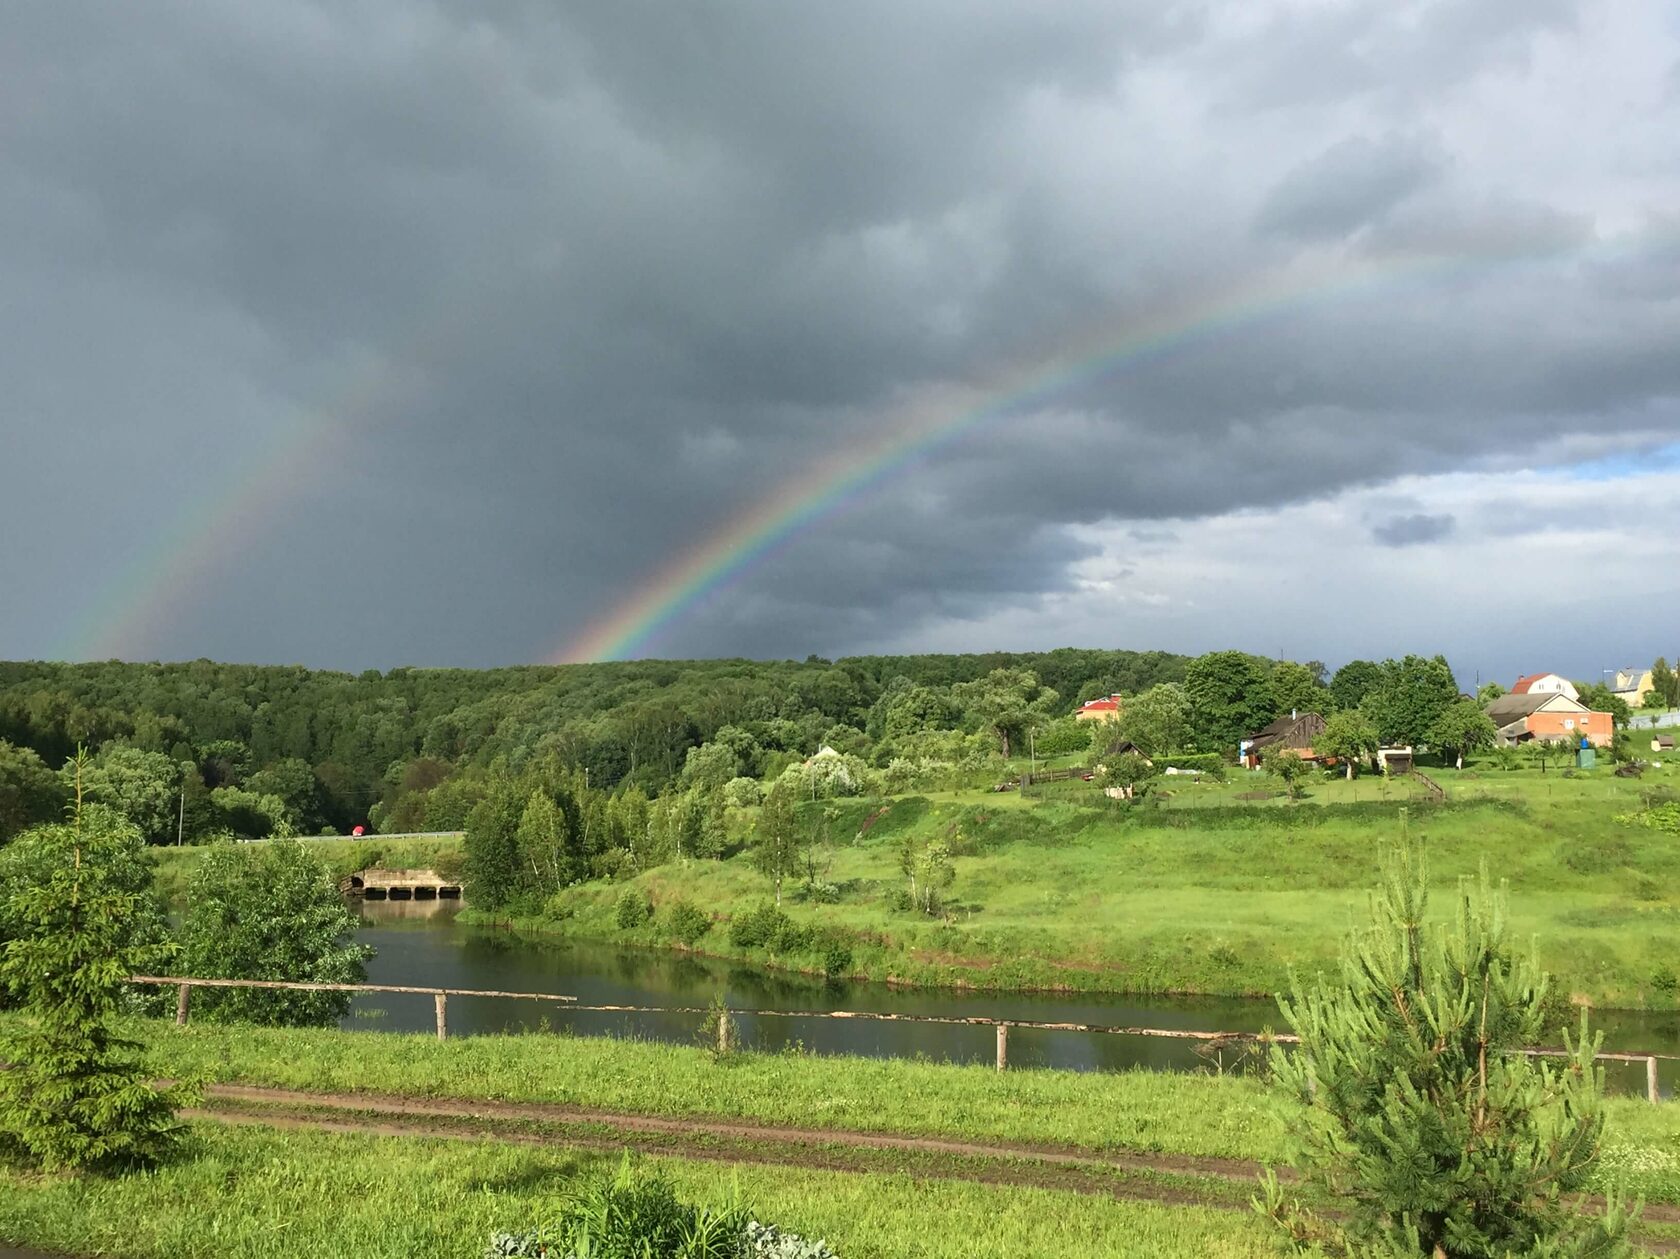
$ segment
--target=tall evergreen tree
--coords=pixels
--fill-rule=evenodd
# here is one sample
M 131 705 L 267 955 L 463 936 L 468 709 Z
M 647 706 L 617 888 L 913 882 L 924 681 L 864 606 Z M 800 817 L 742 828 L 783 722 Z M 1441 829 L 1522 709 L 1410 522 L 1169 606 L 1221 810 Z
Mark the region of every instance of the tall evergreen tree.
M 1287 1201 L 1271 1172 L 1255 1205 L 1282 1225 L 1296 1242 L 1359 1256 L 1430 1256 L 1439 1259 L 1602 1259 L 1626 1255 L 1626 1214 L 1615 1201 L 1600 1219 L 1585 1215 L 1567 1195 L 1581 1192 L 1597 1162 L 1604 1123 L 1601 1072 L 1593 1063 L 1599 1041 L 1583 1031 L 1566 1058 L 1556 1064 L 1514 1052 L 1540 1041 L 1549 976 L 1513 952 L 1507 937 L 1504 887 L 1461 885 L 1453 928 L 1426 929 L 1427 880 L 1423 859 L 1403 841 L 1384 861 L 1384 879 L 1373 904 L 1373 924 L 1348 942 L 1339 980 L 1323 980 L 1278 1002 L 1301 1043 L 1292 1051 L 1275 1046 L 1271 1059 L 1277 1085 L 1296 1102 L 1290 1126 L 1291 1160 L 1308 1183 L 1332 1196 L 1345 1218 L 1328 1222 Z
M 0 1143 L 26 1154 L 48 1170 L 71 1168 L 110 1169 L 158 1162 L 172 1150 L 183 1130 L 173 1112 L 187 1097 L 185 1090 L 154 1088 L 136 1042 L 119 1035 L 115 1020 L 132 1003 L 128 975 L 148 971 L 162 956 L 152 928 L 157 919 L 149 888 L 133 887 L 132 871 L 146 869 L 140 832 L 113 811 L 93 805 L 77 808 L 70 823 L 42 826 L 18 838 L 11 847 L 4 907 L 12 936 L 0 951 L 0 986 L 23 1006 L 22 1018 L 0 1038 L 0 1054 L 11 1066 L 0 1074 Z

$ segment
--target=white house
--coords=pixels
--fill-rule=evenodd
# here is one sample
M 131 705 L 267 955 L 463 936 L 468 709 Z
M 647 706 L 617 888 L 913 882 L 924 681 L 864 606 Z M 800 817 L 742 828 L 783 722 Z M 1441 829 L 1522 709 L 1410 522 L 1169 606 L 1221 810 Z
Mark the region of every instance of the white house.
M 1572 700 L 1579 701 L 1579 695 L 1574 684 L 1567 679 L 1554 673 L 1546 673 L 1521 676 L 1508 692 L 1513 695 L 1528 695 L 1561 694 Z

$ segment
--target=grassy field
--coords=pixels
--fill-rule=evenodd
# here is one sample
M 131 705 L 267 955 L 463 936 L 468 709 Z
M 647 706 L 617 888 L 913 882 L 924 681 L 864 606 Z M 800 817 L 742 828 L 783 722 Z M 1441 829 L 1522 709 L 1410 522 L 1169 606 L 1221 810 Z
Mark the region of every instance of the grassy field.
M 182 1032 L 163 1022 L 137 1023 L 155 1070 L 173 1077 L 304 1090 L 557 1103 L 652 1115 L 746 1119 L 771 1124 L 1008 1142 L 1041 1142 L 1105 1153 L 1129 1152 L 1272 1161 L 1282 1156 L 1283 1105 L 1251 1076 L 1148 1072 L 1088 1073 L 1041 1070 L 1000 1073 L 986 1067 L 894 1060 L 744 1052 L 719 1061 L 700 1048 L 605 1038 L 500 1035 L 439 1042 L 434 1037 L 194 1025 Z M 1619 1186 L 1655 1202 L 1680 1203 L 1680 1104 L 1609 1098 L 1605 1186 Z
M 285 1132 L 200 1125 L 189 1158 L 156 1173 L 110 1180 L 32 1177 L 0 1171 L 0 1238 L 88 1255 L 104 1254 L 133 1259 L 340 1259 L 456 1259 L 479 1254 L 492 1230 L 534 1225 L 550 1215 L 580 1175 L 598 1173 L 615 1160 L 592 1155 L 505 1145 L 301 1131 Z M 764 1218 L 829 1242 L 846 1259 L 972 1259 L 976 1256 L 1161 1256 L 1167 1259 L 1255 1259 L 1273 1252 L 1259 1223 L 1246 1213 L 1123 1201 L 1040 1189 L 921 1180 L 911 1175 L 766 1168 L 736 1169 L 697 1159 L 649 1159 L 691 1201 L 744 1201 Z
M 205 1080 L 315 1090 L 557 1103 L 642 1114 L 1003 1142 L 1049 1142 L 1076 1151 L 1203 1156 L 1270 1161 L 1280 1154 L 1282 1104 L 1252 1080 L 1207 1075 L 1014 1073 L 924 1063 L 743 1054 L 719 1061 L 697 1048 L 568 1037 L 490 1037 L 442 1043 L 428 1037 L 244 1028 L 191 1027 L 137 1023 L 158 1070 Z M 186 1158 L 156 1173 L 117 1179 L 43 1177 L 0 1168 L 0 1239 L 88 1254 L 187 1259 L 197 1256 L 375 1256 L 408 1259 L 476 1254 L 490 1230 L 539 1223 L 577 1180 L 614 1157 L 577 1146 L 528 1146 L 481 1135 L 473 1141 L 196 1123 Z M 848 1259 L 1053 1255 L 1259 1256 L 1271 1252 L 1266 1231 L 1241 1207 L 1247 1180 L 1191 1172 L 1163 1181 L 1171 1206 L 1017 1183 L 983 1184 L 942 1175 L 910 1156 L 882 1155 L 865 1170 L 804 1167 L 759 1159 L 731 1167 L 715 1158 L 669 1151 L 649 1158 L 692 1200 L 744 1200 L 765 1218 L 828 1240 Z M 1612 1100 L 1600 1188 L 1615 1188 L 1655 1204 L 1680 1204 L 1680 1107 Z
M 803 904 L 790 880 L 783 909 L 798 922 L 838 929 L 852 937 L 855 974 L 894 982 L 985 987 L 1265 995 L 1287 986 L 1291 967 L 1304 974 L 1333 962 L 1347 928 L 1362 917 L 1381 845 L 1400 834 L 1398 802 L 1241 804 L 1211 793 L 1202 804 L 1126 810 L 1057 797 L 959 796 L 845 803 L 816 859 L 821 878 L 839 889 L 836 904 Z M 1486 868 L 1510 884 L 1514 932 L 1537 939 L 1541 960 L 1575 999 L 1607 1008 L 1674 1009 L 1680 951 L 1679 838 L 1615 819 L 1640 805 L 1627 783 L 1606 774 L 1570 779 L 1522 771 L 1496 779 L 1440 773 L 1449 803 L 1409 806 L 1410 833 L 1425 844 L 1435 885 L 1434 911 L 1449 916 L 1454 881 Z M 723 919 L 768 899 L 772 885 L 744 858 L 658 867 L 635 880 L 658 910 L 686 898 L 720 921 L 697 943 L 700 951 L 804 968 L 821 966 L 817 956 L 731 948 Z M 637 944 L 670 944 L 661 913 L 634 930 L 620 931 L 613 908 L 623 885 L 591 884 L 569 890 L 519 927 Z M 899 845 L 906 836 L 944 839 L 954 850 L 956 875 L 945 914 L 935 919 L 900 907 Z M 1315 783 L 1315 797 L 1346 786 Z
M 786 884 L 783 910 L 799 924 L 826 929 L 850 941 L 853 975 L 905 984 L 1266 996 L 1287 986 L 1291 969 L 1304 975 L 1333 962 L 1347 928 L 1362 916 L 1381 844 L 1398 836 L 1402 806 L 1429 854 L 1439 916 L 1450 914 L 1453 881 L 1485 867 L 1511 884 L 1513 926 L 1519 938 L 1533 937 L 1566 995 L 1600 1007 L 1671 1010 L 1680 994 L 1680 838 L 1618 820 L 1680 767 L 1648 772 L 1645 780 L 1616 779 L 1608 768 L 1567 778 L 1558 769 L 1503 772 L 1483 763 L 1464 771 L 1429 769 L 1448 795 L 1446 804 L 1429 804 L 1413 780 L 1315 780 L 1300 803 L 1266 795 L 1270 779 L 1239 772 L 1226 784 L 1171 783 L 1138 808 L 1113 804 L 1084 782 L 1050 784 L 1041 795 L 963 791 L 871 801 L 841 801 L 814 858 L 821 880 L 838 889 L 835 903 L 802 903 L 796 878 Z M 823 968 L 825 947 L 737 949 L 728 942 L 727 919 L 770 898 L 772 886 L 743 853 L 728 860 L 669 864 L 632 880 L 657 909 L 651 922 L 621 931 L 615 909 L 625 883 L 586 883 L 513 920 L 519 929 L 657 947 L 675 946 L 664 911 L 679 899 L 690 900 L 715 920 L 696 946 L 701 952 L 805 970 Z M 955 855 L 956 877 L 943 915 L 932 918 L 904 907 L 899 845 L 907 839 L 944 839 Z M 318 842 L 317 846 L 340 874 L 369 865 L 461 867 L 459 840 L 373 840 Z M 202 849 L 160 849 L 159 887 L 177 900 Z M 745 812 L 733 820 L 744 836 L 753 819 Z M 823 806 L 803 806 L 813 827 Z

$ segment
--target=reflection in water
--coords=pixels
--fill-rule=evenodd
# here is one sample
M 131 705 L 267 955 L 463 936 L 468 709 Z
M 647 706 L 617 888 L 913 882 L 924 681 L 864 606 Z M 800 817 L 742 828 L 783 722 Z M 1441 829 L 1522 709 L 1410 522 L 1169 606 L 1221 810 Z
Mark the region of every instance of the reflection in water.
M 1145 997 L 1099 994 L 970 993 L 937 989 L 901 990 L 874 983 L 835 982 L 706 958 L 528 937 L 457 923 L 458 902 L 386 902 L 362 905 L 363 940 L 379 950 L 369 969 L 370 983 L 569 994 L 582 1003 L 703 1007 L 719 996 L 735 1009 L 845 1010 L 969 1017 L 981 1016 L 1173 1029 L 1252 1031 L 1283 1025 L 1271 1001 L 1234 998 Z M 764 1052 L 798 1048 L 817 1053 L 990 1063 L 996 1048 L 991 1027 L 742 1015 L 743 1043 Z M 1115 1071 L 1128 1069 L 1241 1070 L 1246 1057 L 1239 1047 L 1199 1053 L 1197 1042 L 1014 1028 L 1008 1040 L 1011 1066 Z M 510 999 L 456 997 L 448 1003 L 451 1035 L 550 1030 L 694 1043 L 700 1014 L 569 1011 L 563 1004 Z M 1670 1053 L 1680 1051 L 1680 1014 L 1606 1012 L 1593 1018 L 1609 1049 Z M 433 1007 L 425 996 L 372 994 L 356 997 L 347 1028 L 431 1032 Z M 1644 1064 L 1607 1064 L 1606 1077 L 1617 1091 L 1643 1092 Z

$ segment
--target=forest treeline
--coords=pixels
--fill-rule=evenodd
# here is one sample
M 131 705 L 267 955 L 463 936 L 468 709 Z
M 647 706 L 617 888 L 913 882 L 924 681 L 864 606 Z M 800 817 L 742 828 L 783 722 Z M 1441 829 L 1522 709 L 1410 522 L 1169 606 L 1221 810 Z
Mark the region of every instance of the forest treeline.
M 1030 678 L 1036 716 L 1062 717 L 1087 698 L 1182 680 L 1190 658 L 1172 653 L 1062 649 L 1048 652 L 859 657 L 832 661 L 651 661 L 475 670 L 403 668 L 357 673 L 196 661 L 176 664 L 0 662 L 0 842 L 63 806 L 62 767 L 79 746 L 93 753 L 92 791 L 136 822 L 151 843 L 201 840 L 218 834 L 341 833 L 364 823 L 383 831 L 458 828 L 497 772 L 572 770 L 594 790 L 632 790 L 651 799 L 681 783 L 692 752 L 723 731 L 741 772 L 772 775 L 827 743 L 884 766 L 923 730 L 975 736 L 989 747 L 984 698 L 958 692 L 1000 672 Z

